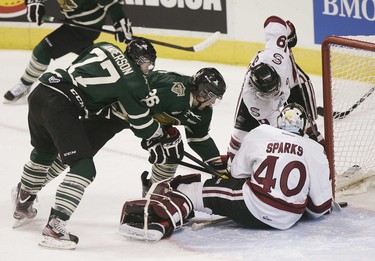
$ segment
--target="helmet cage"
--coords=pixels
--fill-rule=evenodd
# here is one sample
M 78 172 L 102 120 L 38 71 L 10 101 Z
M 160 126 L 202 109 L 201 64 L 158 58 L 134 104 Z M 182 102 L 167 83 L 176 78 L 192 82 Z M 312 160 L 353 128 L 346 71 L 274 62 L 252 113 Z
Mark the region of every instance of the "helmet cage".
M 222 95 L 219 95 L 212 91 L 218 88 L 218 84 L 216 84 L 209 79 L 209 76 L 208 78 L 206 74 L 204 77 L 206 81 L 198 85 L 198 90 L 197 94 L 198 96 L 203 98 L 205 102 L 213 98 L 219 99 L 220 100 L 222 99 Z
M 147 39 L 143 38 L 136 38 L 129 43 L 126 49 L 125 54 L 134 62 L 140 67 L 142 68 L 144 64 L 148 64 L 146 68 L 150 71 L 154 70 L 156 57 L 156 52 L 154 48 L 151 43 Z
M 277 124 L 279 128 L 290 132 L 298 134 L 302 136 L 304 135 L 306 126 L 306 122 L 307 120 L 304 108 L 300 105 L 296 103 L 290 103 L 283 108 L 280 114 L 277 119 Z
M 226 85 L 222 76 L 215 68 L 203 68 L 197 72 L 192 78 L 192 89 L 196 92 L 196 96 L 202 98 L 206 102 L 216 97 L 216 101 L 221 100 L 226 90 Z
M 155 68 L 155 60 L 153 60 L 147 55 L 141 55 L 143 56 L 138 56 L 134 61 L 136 62 L 138 66 L 142 67 L 142 65 L 148 63 L 148 70 L 151 71 Z

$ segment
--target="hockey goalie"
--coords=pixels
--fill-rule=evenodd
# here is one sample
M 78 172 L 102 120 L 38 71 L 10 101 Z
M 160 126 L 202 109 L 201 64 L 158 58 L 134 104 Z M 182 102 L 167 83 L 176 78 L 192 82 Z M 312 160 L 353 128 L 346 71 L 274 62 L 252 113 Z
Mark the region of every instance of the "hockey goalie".
M 303 217 L 314 219 L 322 217 L 332 211 L 332 189 L 328 161 L 323 146 L 308 137 L 305 132 L 306 128 L 306 114 L 302 106 L 292 102 L 284 107 L 277 120 L 278 128 L 264 124 L 257 127 L 247 134 L 241 147 L 234 159 L 231 169 L 231 178 L 225 179 L 214 177 L 200 183 L 200 175 L 196 174 L 180 176 L 154 183 L 144 199 L 129 201 L 125 202 L 121 215 L 120 234 L 129 238 L 144 240 L 156 241 L 170 236 L 174 231 L 179 229 L 194 216 L 193 210 L 209 214 L 214 214 L 228 217 L 234 221 L 250 228 L 273 228 L 283 230 L 291 228 Z

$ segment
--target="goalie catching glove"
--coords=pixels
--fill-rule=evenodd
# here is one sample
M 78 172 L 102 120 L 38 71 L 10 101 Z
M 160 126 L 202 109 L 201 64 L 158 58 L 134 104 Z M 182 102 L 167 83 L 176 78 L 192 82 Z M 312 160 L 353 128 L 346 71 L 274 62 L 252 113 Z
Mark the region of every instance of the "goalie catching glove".
M 175 231 L 181 228 L 190 218 L 194 217 L 193 207 L 192 203 L 188 197 L 182 193 L 173 189 L 171 185 L 168 181 L 160 181 L 152 185 L 145 199 L 129 201 L 125 202 L 122 210 L 119 230 L 119 234 L 125 237 L 134 239 L 152 241 L 157 241 L 170 236 Z
M 167 160 L 171 162 L 175 162 L 183 158 L 184 149 L 182 140 L 181 135 L 177 128 L 173 127 L 168 127 L 161 138 L 148 140 L 143 139 L 141 143 L 142 148 L 148 151 L 150 155 L 148 161 L 152 164 L 163 164 L 167 162 Z

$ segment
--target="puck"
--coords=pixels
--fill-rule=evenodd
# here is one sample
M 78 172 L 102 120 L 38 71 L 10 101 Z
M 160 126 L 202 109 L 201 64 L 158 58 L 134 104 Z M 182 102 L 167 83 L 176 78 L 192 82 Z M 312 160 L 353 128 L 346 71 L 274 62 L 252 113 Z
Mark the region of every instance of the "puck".
M 346 202 L 340 202 L 338 203 L 342 209 L 343 208 L 344 208 L 348 206 L 348 203 Z

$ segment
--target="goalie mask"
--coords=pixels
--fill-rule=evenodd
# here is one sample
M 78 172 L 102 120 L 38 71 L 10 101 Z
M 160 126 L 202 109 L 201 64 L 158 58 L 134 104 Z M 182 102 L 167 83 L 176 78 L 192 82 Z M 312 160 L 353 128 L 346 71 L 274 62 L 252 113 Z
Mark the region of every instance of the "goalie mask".
M 127 45 L 125 52 L 125 55 L 138 65 L 142 70 L 146 75 L 148 72 L 153 70 L 155 66 L 155 61 L 157 57 L 156 55 L 156 51 L 150 41 L 144 38 L 137 38 L 133 40 Z
M 226 84 L 221 74 L 214 68 L 203 68 L 199 70 L 196 74 L 192 76 L 192 89 L 197 97 L 201 97 L 204 101 L 202 103 L 206 102 L 213 98 L 216 98 L 215 104 L 217 100 L 221 100 L 226 90 Z
M 264 63 L 260 63 L 252 68 L 250 74 L 249 81 L 251 85 L 254 89 L 258 97 L 264 99 L 273 99 L 277 97 L 280 93 L 280 89 L 281 83 L 280 77 L 276 71 L 273 67 L 269 65 Z
M 305 132 L 306 122 L 306 116 L 304 108 L 300 105 L 296 103 L 291 103 L 287 105 L 283 108 L 283 109 L 278 117 L 277 122 L 278 127 L 281 129 L 303 136 Z

